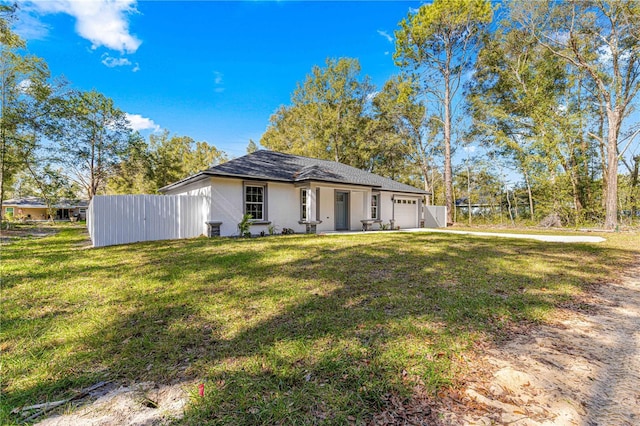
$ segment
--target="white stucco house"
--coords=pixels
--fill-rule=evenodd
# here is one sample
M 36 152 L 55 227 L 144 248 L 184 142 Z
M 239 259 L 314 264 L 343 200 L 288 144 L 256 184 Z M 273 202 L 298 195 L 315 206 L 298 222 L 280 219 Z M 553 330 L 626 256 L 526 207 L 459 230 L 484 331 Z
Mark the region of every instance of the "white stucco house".
M 264 150 L 260 150 L 200 172 L 162 188 L 161 193 L 168 195 L 199 195 L 205 198 L 204 208 L 210 235 L 232 236 L 238 234 L 238 225 L 244 214 L 252 214 L 251 234 L 267 233 L 270 225 L 279 230 L 288 228 L 300 233 L 348 230 L 377 229 L 383 224 L 395 228 L 417 228 L 425 221 L 422 205 L 427 192 L 341 163 L 304 157 Z

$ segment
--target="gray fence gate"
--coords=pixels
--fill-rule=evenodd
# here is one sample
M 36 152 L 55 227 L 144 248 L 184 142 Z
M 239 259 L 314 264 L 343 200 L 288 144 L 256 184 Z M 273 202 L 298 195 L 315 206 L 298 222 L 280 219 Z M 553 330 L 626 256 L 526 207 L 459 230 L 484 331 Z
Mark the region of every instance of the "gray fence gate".
M 206 234 L 204 197 L 200 196 L 174 195 L 115 195 L 113 196 L 95 196 L 92 200 L 87 211 L 87 227 L 94 247 L 98 247 L 144 241 L 190 238 Z
M 446 227 L 446 206 L 440 206 L 428 205 L 423 207 L 424 209 L 424 226 L 427 228 L 442 228 Z

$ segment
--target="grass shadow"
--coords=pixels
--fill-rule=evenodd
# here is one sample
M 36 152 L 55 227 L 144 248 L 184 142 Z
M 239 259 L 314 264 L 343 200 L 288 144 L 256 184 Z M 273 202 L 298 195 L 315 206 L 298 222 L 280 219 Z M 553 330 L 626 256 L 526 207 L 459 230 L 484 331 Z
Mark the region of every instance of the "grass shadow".
M 549 312 L 586 291 L 586 285 L 602 279 L 633 257 L 624 249 L 590 245 L 560 245 L 520 240 L 509 241 L 450 235 L 416 234 L 375 234 L 351 236 L 293 236 L 247 240 L 207 239 L 147 243 L 88 250 L 70 249 L 79 236 L 72 231 L 55 237 L 39 250 L 27 244 L 8 256 L 8 279 L 3 304 L 11 307 L 3 317 L 2 343 L 10 379 L 3 382 L 4 420 L 13 406 L 66 396 L 70 390 L 107 377 L 113 380 L 170 382 L 192 377 L 207 382 L 207 397 L 194 403 L 182 422 L 189 424 L 254 424 L 258 423 L 339 424 L 370 421 L 373 414 L 383 409 L 389 394 L 407 398 L 418 391 L 432 395 L 444 386 L 454 385 L 466 368 L 461 359 L 478 341 L 501 341 L 515 328 L 544 320 Z M 48 313 L 42 315 L 37 306 L 47 306 Z

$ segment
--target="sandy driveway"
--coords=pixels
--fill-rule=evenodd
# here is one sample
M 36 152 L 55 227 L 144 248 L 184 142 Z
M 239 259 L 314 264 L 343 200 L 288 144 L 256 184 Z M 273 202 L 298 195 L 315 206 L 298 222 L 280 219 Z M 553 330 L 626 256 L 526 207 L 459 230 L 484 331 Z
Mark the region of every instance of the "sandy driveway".
M 470 384 L 462 396 L 449 402 L 449 411 L 444 417 L 443 424 L 573 425 L 592 426 L 599 425 L 640 425 L 640 255 L 636 267 L 623 273 L 619 282 L 599 285 L 587 303 L 590 307 L 585 314 L 569 310 L 561 320 L 551 325 L 535 328 L 527 335 L 519 336 L 504 346 L 488 349 L 482 363 L 491 371 L 490 375 Z
M 546 242 L 565 243 L 595 243 L 604 242 L 605 238 L 596 236 L 570 235 L 531 234 L 503 233 L 471 231 L 463 231 L 447 229 L 433 228 L 415 228 L 417 229 L 404 230 L 408 232 L 423 232 L 446 233 L 465 235 L 497 237 L 519 239 L 529 239 Z

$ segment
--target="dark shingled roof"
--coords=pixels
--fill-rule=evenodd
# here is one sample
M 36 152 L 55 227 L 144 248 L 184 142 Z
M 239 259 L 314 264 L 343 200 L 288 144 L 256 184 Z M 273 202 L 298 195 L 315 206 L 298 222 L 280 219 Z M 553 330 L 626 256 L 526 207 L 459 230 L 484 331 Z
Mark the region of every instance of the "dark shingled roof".
M 167 186 L 160 190 L 163 191 L 210 176 L 234 177 L 250 179 L 278 181 L 294 183 L 308 181 L 316 181 L 348 184 L 371 187 L 377 189 L 398 192 L 421 194 L 427 194 L 426 191 L 402 183 L 340 163 L 326 160 L 322 160 L 265 150 L 260 150 L 255 152 L 213 167 L 183 180 Z

